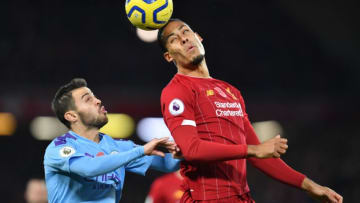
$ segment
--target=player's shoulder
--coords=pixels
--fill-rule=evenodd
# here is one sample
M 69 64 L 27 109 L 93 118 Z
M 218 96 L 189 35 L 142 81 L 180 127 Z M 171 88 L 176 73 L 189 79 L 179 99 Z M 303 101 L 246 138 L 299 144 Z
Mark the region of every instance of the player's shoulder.
M 47 147 L 45 152 L 44 161 L 46 162 L 47 159 L 59 158 L 62 157 L 64 158 L 69 157 L 74 154 L 78 149 L 78 144 L 77 142 L 78 138 L 69 132 L 66 133 L 54 139 Z
M 167 85 L 163 88 L 163 92 L 169 91 L 173 91 L 175 89 L 182 89 L 191 87 L 191 85 L 192 81 L 188 78 L 180 75 L 181 74 L 176 74 Z
M 193 91 L 193 88 L 192 81 L 184 77 L 182 77 L 177 74 L 173 78 L 163 89 L 161 95 L 161 101 L 166 100 L 170 98 L 177 97 L 189 97 Z
M 55 138 L 48 146 L 47 149 L 60 148 L 68 145 L 72 147 L 76 147 L 78 138 L 74 135 L 69 132 L 68 132 L 64 134 Z

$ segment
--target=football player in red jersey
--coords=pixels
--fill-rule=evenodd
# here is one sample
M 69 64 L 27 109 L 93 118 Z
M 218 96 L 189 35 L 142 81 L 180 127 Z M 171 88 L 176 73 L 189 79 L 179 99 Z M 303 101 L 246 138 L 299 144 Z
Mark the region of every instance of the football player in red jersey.
M 246 166 L 247 160 L 255 167 L 275 179 L 284 183 L 304 190 L 316 199 L 326 202 L 342 203 L 343 199 L 339 194 L 327 187 L 322 186 L 312 181 L 304 175 L 294 170 L 281 160 L 280 156 L 286 152 L 287 147 L 287 140 L 278 136 L 263 143 L 260 143 L 252 127 L 247 115 L 243 98 L 239 90 L 226 82 L 212 78 L 207 67 L 204 48 L 201 42 L 202 38 L 196 33 L 184 22 L 178 19 L 172 19 L 158 31 L 158 41 L 164 52 L 164 58 L 169 62 L 175 62 L 178 72 L 163 90 L 161 97 L 161 106 L 164 119 L 182 153 L 185 160 L 181 163 L 181 173 L 184 177 L 184 194 L 180 202 L 242 202 L 250 203 L 254 202 L 250 195 L 246 175 Z
M 177 171 L 172 173 L 166 174 L 154 180 L 154 181 L 151 186 L 150 191 L 146 199 L 145 203 L 179 203 L 183 193 L 181 186 L 183 178 L 182 177 L 179 170 Z

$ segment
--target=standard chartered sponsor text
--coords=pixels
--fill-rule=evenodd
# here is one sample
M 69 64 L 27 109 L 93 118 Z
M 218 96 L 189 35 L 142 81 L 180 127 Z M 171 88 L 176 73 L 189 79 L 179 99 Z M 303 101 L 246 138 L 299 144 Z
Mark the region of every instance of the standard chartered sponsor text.
M 240 103 L 236 102 L 231 103 L 229 102 L 214 102 L 216 106 L 219 109 L 216 109 L 216 115 L 219 116 L 243 116 L 242 108 L 241 107 Z M 236 108 L 239 110 L 221 110 L 226 108 L 230 109 L 232 108 Z

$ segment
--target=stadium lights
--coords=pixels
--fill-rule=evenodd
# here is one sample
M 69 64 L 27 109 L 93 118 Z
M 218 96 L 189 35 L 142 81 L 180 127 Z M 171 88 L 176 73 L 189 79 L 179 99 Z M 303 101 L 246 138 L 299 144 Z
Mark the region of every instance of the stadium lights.
M 6 113 L 2 112 L 1 114 L 0 112 L 0 136 L 11 136 L 15 132 L 16 126 L 16 120 L 14 115 L 10 113 Z
M 55 137 L 60 136 L 67 132 L 69 130 L 55 117 L 48 117 L 43 116 L 34 118 L 30 125 L 30 130 L 34 138 L 38 140 L 53 140 Z M 133 119 L 129 116 L 125 114 L 108 114 L 109 122 L 102 128 L 99 130 L 102 132 L 109 135 L 114 138 L 124 138 L 128 137 L 133 133 L 135 126 Z
M 137 28 L 136 27 L 136 32 L 138 37 L 143 41 L 149 43 L 156 41 L 157 37 L 158 30 L 154 30 L 148 31 Z
M 130 136 L 131 136 L 135 129 L 135 123 L 133 119 L 128 115 L 124 114 L 108 114 L 108 117 L 109 121 L 104 127 L 100 129 L 101 132 L 109 135 L 114 138 L 126 138 Z
M 162 117 L 150 117 L 148 118 L 144 118 L 140 120 L 137 126 L 137 134 L 139 138 L 145 142 L 149 142 L 151 140 L 155 138 L 169 137 L 171 141 L 173 139 L 170 132 L 167 127 Z
M 257 135 L 261 143 L 262 142 L 263 142 L 274 137 L 279 134 L 282 136 L 280 137 L 284 137 L 283 133 L 283 129 L 280 123 L 276 121 L 270 120 L 272 121 L 268 121 L 256 122 L 252 123 L 252 124 Z
M 58 136 L 60 136 L 67 132 L 69 130 L 55 117 L 49 117 L 42 116 L 34 118 L 30 124 L 30 130 L 34 138 L 38 140 L 51 140 Z

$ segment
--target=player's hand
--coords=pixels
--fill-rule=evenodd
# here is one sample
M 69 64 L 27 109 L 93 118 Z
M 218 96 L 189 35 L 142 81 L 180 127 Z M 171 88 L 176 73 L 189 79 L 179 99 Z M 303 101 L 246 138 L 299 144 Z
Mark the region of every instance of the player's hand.
M 262 143 L 258 145 L 248 145 L 248 156 L 253 156 L 257 158 L 279 158 L 282 154 L 286 153 L 286 151 L 288 147 L 287 143 L 287 139 L 283 138 L 281 138 L 279 134 L 277 136 Z
M 159 139 L 157 138 L 156 138 L 152 140 L 146 144 L 144 146 L 144 154 L 147 155 L 155 155 L 164 157 L 165 155 L 164 153 L 156 149 L 157 146 L 165 145 L 168 141 L 166 140 L 170 139 L 167 137 Z
M 160 145 L 159 146 L 166 148 L 169 152 L 172 151 L 176 150 L 177 145 L 176 144 L 175 142 L 171 141 L 167 141 L 163 143 L 158 144 Z
M 161 144 L 161 146 L 166 148 L 169 152 L 170 153 L 171 153 L 173 158 L 178 159 L 182 159 L 183 157 L 180 149 L 175 142 L 174 142 L 169 141 L 163 144 Z
M 343 197 L 331 189 L 330 188 L 319 185 L 316 183 L 307 178 L 305 178 L 303 182 L 301 187 L 312 197 L 320 202 L 325 203 L 342 203 L 343 201 Z
M 183 156 L 179 147 L 177 145 L 174 150 L 169 150 L 169 152 L 173 155 L 171 156 L 175 159 L 183 159 Z

